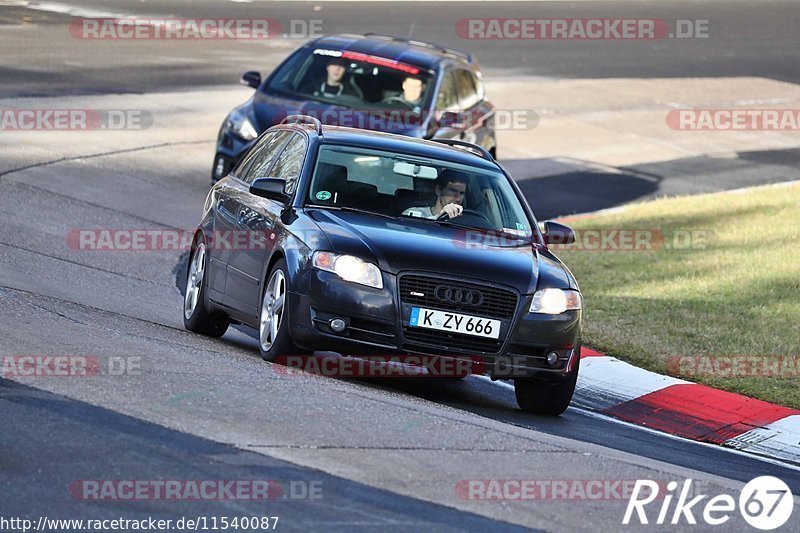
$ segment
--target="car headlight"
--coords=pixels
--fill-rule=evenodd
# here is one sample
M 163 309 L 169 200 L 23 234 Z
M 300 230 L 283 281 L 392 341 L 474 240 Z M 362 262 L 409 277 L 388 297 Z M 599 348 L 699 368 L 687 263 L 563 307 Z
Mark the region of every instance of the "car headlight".
M 365 285 L 379 289 L 383 289 L 382 276 L 380 271 L 377 266 L 354 256 L 337 254 L 330 252 L 316 251 L 312 257 L 312 265 L 316 268 L 334 273 L 344 280 Z
M 570 310 L 580 310 L 582 306 L 582 299 L 580 293 L 576 291 L 550 288 L 537 291 L 534 295 L 529 311 L 530 313 L 547 314 L 560 314 Z
M 243 139 L 247 141 L 253 140 L 259 135 L 245 115 L 238 111 L 232 111 L 228 117 L 226 127 L 232 131 Z

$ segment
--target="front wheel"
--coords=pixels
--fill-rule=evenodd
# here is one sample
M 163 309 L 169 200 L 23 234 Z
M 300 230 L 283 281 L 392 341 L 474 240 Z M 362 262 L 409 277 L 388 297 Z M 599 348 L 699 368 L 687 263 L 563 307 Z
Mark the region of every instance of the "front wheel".
M 524 411 L 539 414 L 555 416 L 562 414 L 568 407 L 572 399 L 576 385 L 580 362 L 580 350 L 578 350 L 574 367 L 569 376 L 556 382 L 549 382 L 541 379 L 531 378 L 518 378 L 514 380 L 516 400 L 520 408 Z
M 190 258 L 184 301 L 184 312 L 183 316 L 185 328 L 190 331 L 217 338 L 222 336 L 227 331 L 230 321 L 226 315 L 219 313 L 209 313 L 205 305 L 206 283 L 206 275 L 208 260 L 205 242 L 201 241 L 197 244 Z
M 266 285 L 263 292 L 259 323 L 259 348 L 262 358 L 268 361 L 273 361 L 278 355 L 298 355 L 302 353 L 294 344 L 289 333 L 289 324 L 287 282 L 287 267 L 284 259 L 280 259 L 273 267 L 268 276 Z

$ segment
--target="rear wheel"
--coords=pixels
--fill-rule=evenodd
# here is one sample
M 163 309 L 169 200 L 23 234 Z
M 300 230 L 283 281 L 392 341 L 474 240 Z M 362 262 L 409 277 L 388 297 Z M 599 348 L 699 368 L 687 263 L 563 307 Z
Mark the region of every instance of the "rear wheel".
M 197 244 L 190 258 L 184 302 L 184 325 L 187 330 L 213 337 L 221 337 L 226 332 L 230 322 L 228 317 L 221 313 L 209 313 L 205 305 L 206 285 L 206 275 L 208 260 L 205 242 L 201 241 Z
M 559 381 L 550 381 L 534 378 L 518 378 L 514 380 L 516 401 L 523 411 L 540 414 L 557 416 L 564 412 L 569 406 L 575 390 L 580 363 L 580 351 L 578 349 L 576 362 L 570 375 Z
M 284 259 L 280 259 L 273 267 L 268 276 L 266 285 L 263 294 L 259 322 L 259 347 L 262 358 L 268 361 L 273 361 L 278 355 L 298 355 L 304 353 L 295 346 L 289 334 L 289 303 L 287 289 L 287 267 Z

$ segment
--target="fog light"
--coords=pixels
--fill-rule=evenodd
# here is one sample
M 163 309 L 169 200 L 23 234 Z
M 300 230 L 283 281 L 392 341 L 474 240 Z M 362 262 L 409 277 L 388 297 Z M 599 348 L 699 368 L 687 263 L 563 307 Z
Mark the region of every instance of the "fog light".
M 547 353 L 546 358 L 547 363 L 551 366 L 555 366 L 558 361 L 559 356 L 558 352 L 554 351 L 550 351 L 552 352 Z
M 217 163 L 215 169 L 215 176 L 219 179 L 223 178 L 224 177 L 225 165 L 225 160 L 221 157 L 217 158 Z
M 334 332 L 341 333 L 345 330 L 347 326 L 345 321 L 340 318 L 334 318 L 330 320 L 329 325 Z

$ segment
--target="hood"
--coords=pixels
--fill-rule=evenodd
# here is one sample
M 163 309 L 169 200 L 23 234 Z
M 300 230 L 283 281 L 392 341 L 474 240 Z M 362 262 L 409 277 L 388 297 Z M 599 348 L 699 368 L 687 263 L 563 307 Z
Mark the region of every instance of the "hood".
M 287 115 L 304 114 L 319 119 L 323 124 L 330 125 L 352 127 L 415 137 L 423 137 L 427 128 L 422 119 L 401 109 L 391 109 L 370 111 L 353 109 L 346 106 L 339 106 L 327 103 L 272 95 L 257 91 L 249 103 L 250 111 L 248 115 L 253 117 L 259 133 L 281 122 Z
M 542 286 L 567 288 L 570 284 L 568 276 L 559 259 L 531 244 L 510 240 L 501 243 L 497 238 L 489 237 L 479 241 L 479 233 L 426 221 L 399 219 L 394 220 L 367 214 L 308 208 L 307 212 L 329 239 L 335 252 L 352 255 L 377 263 L 381 270 L 394 274 L 404 270 L 414 270 L 445 274 L 480 280 L 489 280 L 514 287 L 522 294 L 533 294 L 541 280 Z

